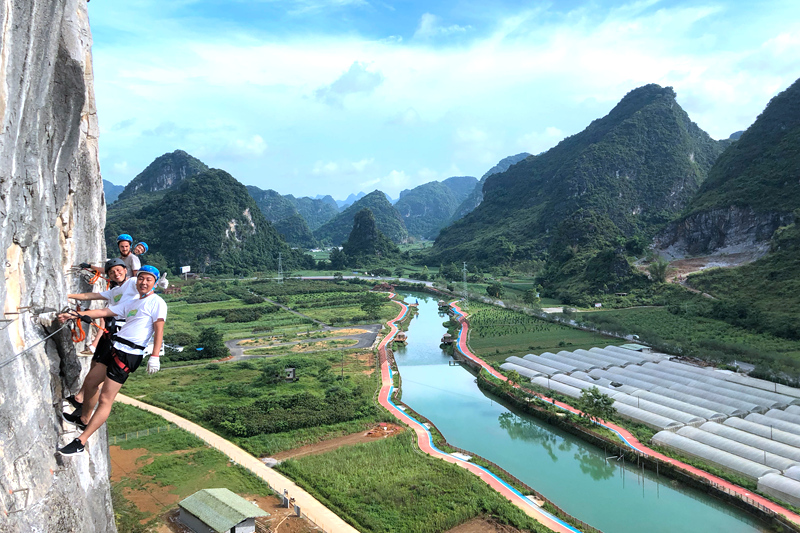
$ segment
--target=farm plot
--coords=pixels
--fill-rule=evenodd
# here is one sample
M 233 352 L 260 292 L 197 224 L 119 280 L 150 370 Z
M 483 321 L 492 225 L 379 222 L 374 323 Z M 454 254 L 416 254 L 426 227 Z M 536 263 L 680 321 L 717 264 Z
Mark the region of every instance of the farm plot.
M 470 303 L 469 316 L 470 331 L 469 344 L 473 351 L 482 358 L 490 362 L 500 362 L 512 355 L 521 356 L 531 353 L 539 354 L 547 351 L 556 352 L 563 350 L 588 349 L 594 346 L 613 344 L 623 344 L 625 341 L 552 323 L 517 312 L 484 304 Z

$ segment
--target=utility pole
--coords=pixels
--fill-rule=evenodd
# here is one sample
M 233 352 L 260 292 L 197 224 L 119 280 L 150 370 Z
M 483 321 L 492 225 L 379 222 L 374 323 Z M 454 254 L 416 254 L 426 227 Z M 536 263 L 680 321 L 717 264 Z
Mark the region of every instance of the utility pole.
M 283 278 L 282 259 L 282 253 L 279 253 L 278 262 L 278 276 L 279 278 L 278 282 L 281 283 L 283 282 Z
M 463 262 L 462 274 L 463 286 L 464 302 L 463 309 L 468 309 L 468 302 L 467 279 L 467 269 L 466 267 L 467 263 Z

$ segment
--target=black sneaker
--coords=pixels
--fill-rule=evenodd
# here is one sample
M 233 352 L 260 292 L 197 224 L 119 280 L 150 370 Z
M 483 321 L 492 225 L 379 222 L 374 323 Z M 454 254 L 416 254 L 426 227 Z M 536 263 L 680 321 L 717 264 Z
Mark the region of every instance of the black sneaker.
M 73 395 L 69 397 L 68 396 L 67 401 L 76 409 L 81 409 L 82 407 L 82 403 L 76 400 L 75 396 Z
M 81 418 L 80 413 L 66 413 L 62 412 L 62 418 L 69 423 L 74 425 L 82 431 L 86 429 L 86 424 L 82 422 Z
M 76 437 L 74 440 L 62 448 L 58 449 L 58 453 L 63 456 L 67 456 L 76 455 L 83 453 L 85 449 L 85 445 Z

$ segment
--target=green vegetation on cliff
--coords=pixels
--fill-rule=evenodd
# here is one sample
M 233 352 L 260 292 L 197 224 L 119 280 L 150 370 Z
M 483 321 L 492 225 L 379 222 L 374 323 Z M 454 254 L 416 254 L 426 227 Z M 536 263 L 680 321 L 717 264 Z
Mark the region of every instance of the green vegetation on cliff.
M 378 229 L 395 243 L 404 242 L 408 236 L 408 232 L 400 215 L 389 202 L 383 192 L 376 190 L 360 199 L 348 207 L 338 215 L 324 224 L 313 233 L 318 240 L 334 245 L 339 245 L 347 239 L 352 229 L 355 216 L 361 209 L 368 208 L 373 213 Z
M 731 206 L 749 207 L 758 212 L 780 212 L 789 213 L 800 207 L 800 97 L 800 79 L 773 98 L 758 118 L 719 158 L 711 170 L 707 179 L 687 208 L 687 214 L 719 208 L 725 209 Z
M 243 185 L 223 170 L 212 169 L 181 181 L 178 186 L 164 193 L 162 198 L 146 206 L 126 220 L 124 228 L 138 240 L 146 240 L 151 249 L 160 252 L 171 269 L 190 264 L 193 271 L 205 273 L 228 273 L 239 274 L 277 269 L 278 253 L 283 253 L 284 268 L 300 267 L 304 259 L 302 254 L 291 250 L 265 218 Z
M 342 250 L 352 265 L 358 265 L 370 260 L 381 258 L 388 258 L 399 255 L 400 251 L 398 247 L 387 238 L 377 227 L 374 215 L 367 207 L 358 212 L 355 216 L 352 230 L 347 241 L 343 243 Z
M 629 92 L 606 117 L 593 121 L 583 132 L 567 138 L 545 153 L 525 159 L 504 172 L 489 177 L 483 187 L 484 200 L 473 212 L 442 231 L 434 246 L 434 257 L 441 262 L 466 261 L 486 265 L 500 265 L 535 259 L 547 259 L 548 267 L 542 280 L 545 291 L 554 294 L 569 282 L 572 290 L 595 292 L 616 291 L 641 281 L 626 263 L 625 256 L 631 253 L 642 253 L 645 243 L 657 228 L 681 210 L 698 189 L 722 147 L 698 127 L 677 103 L 672 88 L 648 85 Z

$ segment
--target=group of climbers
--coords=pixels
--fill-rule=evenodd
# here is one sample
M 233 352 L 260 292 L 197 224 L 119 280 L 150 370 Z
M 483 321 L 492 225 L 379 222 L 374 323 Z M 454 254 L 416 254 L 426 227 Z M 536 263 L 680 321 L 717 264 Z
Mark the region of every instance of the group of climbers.
M 147 364 L 148 373 L 153 374 L 159 370 L 163 343 L 163 332 L 168 308 L 164 300 L 154 292 L 156 285 L 166 288 L 167 282 L 156 267 L 142 264 L 138 256 L 148 252 L 148 246 L 142 242 L 133 245 L 133 239 L 127 234 L 121 234 L 117 240 L 120 257 L 107 260 L 104 270 L 109 282 L 109 288 L 101 292 L 69 294 L 71 300 L 106 300 L 108 307 L 101 309 L 69 311 L 58 315 L 59 322 L 74 320 L 92 323 L 93 318 L 104 320 L 98 327 L 102 332 L 98 337 L 90 369 L 78 394 L 67 398 L 75 409 L 72 413 L 62 412 L 63 419 L 81 430 L 81 434 L 71 442 L 57 451 L 62 455 L 73 455 L 82 453 L 89 438 L 108 418 L 114 399 L 131 372 L 139 367 L 145 355 L 145 350 L 152 338 L 153 348 Z

